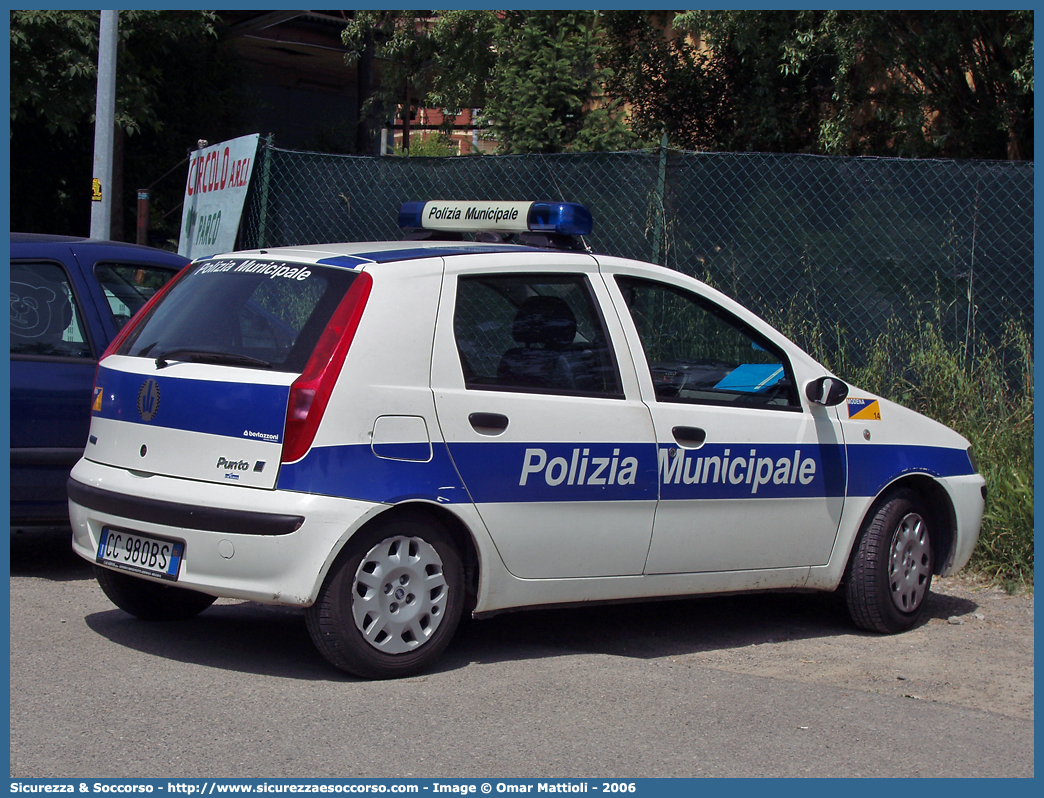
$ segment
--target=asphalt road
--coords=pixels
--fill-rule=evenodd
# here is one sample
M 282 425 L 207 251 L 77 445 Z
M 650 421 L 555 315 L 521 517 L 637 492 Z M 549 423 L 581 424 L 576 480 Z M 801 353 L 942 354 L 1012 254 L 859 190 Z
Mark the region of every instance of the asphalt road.
M 433 673 L 395 682 L 362 682 L 333 671 L 311 646 L 301 611 L 223 600 L 190 623 L 144 624 L 114 608 L 97 587 L 89 570 L 58 542 L 28 545 L 16 540 L 12 548 L 10 689 L 11 777 L 229 777 L 586 777 L 813 776 L 818 777 L 1033 776 L 1033 720 L 976 708 L 777 676 L 768 677 L 713 668 L 694 654 L 739 645 L 735 638 L 705 631 L 742 628 L 744 645 L 767 649 L 785 624 L 792 644 L 799 646 L 853 633 L 841 610 L 826 596 L 720 598 L 511 614 L 465 625 Z

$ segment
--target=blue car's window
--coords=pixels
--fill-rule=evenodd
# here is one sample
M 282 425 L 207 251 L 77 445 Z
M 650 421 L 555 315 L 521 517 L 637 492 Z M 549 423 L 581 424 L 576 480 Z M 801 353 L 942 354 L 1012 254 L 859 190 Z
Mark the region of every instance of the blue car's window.
M 800 408 L 788 360 L 782 351 L 719 307 L 697 296 L 668 285 L 630 277 L 616 277 L 617 282 L 623 294 L 646 355 L 657 399 L 666 402 L 685 402 L 771 408 Z
M 95 275 L 104 292 L 117 329 L 121 328 L 151 297 L 157 291 L 176 274 L 176 269 L 147 265 L 105 264 L 100 263 L 95 266 Z
M 67 357 L 88 359 L 92 357 L 92 351 L 84 331 L 81 313 L 67 275 L 61 266 L 50 262 L 32 263 L 19 262 L 11 264 L 10 290 L 10 355 Z

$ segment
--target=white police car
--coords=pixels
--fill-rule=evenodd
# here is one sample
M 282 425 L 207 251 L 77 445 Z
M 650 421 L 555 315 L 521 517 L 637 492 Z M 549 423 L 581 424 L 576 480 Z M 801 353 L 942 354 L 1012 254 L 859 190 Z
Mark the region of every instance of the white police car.
M 592 228 L 587 209 L 568 203 L 427 202 L 404 205 L 399 220 L 415 240 L 255 250 L 200 260 L 169 284 L 111 345 L 98 367 L 89 442 L 68 483 L 74 550 L 97 564 L 97 579 L 114 604 L 143 619 L 183 619 L 197 614 L 219 596 L 306 607 L 308 630 L 323 655 L 339 669 L 370 678 L 402 676 L 424 668 L 445 648 L 465 611 L 480 616 L 518 607 L 753 590 L 843 589 L 855 623 L 872 631 L 897 632 L 918 622 L 934 574 L 950 574 L 967 563 L 978 535 L 986 492 L 966 439 L 932 420 L 844 383 L 749 311 L 700 282 L 658 266 L 587 253 L 578 241 Z M 462 241 L 463 228 L 487 231 Z

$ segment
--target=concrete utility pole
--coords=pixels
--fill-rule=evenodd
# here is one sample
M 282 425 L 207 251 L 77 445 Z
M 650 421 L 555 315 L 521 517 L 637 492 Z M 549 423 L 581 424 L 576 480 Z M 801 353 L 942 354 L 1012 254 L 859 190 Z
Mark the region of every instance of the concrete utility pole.
M 90 237 L 96 239 L 109 239 L 111 235 L 111 202 L 113 159 L 118 12 L 101 10 L 100 19 L 97 92 L 91 224 Z

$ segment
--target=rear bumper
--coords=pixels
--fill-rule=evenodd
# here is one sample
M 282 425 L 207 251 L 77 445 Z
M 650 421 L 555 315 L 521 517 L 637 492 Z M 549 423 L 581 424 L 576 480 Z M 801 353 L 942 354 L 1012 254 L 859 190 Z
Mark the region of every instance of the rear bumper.
M 83 484 L 71 478 L 66 485 L 69 499 L 82 507 L 144 523 L 155 523 L 218 533 L 269 536 L 292 534 L 301 527 L 305 520 L 303 516 L 256 512 L 216 507 L 204 507 L 123 494 Z
M 141 475 L 83 460 L 73 470 L 70 482 L 69 514 L 73 530 L 72 548 L 82 557 L 94 562 L 103 526 L 184 542 L 184 555 L 176 584 L 212 595 L 303 607 L 313 603 L 332 561 L 347 538 L 367 520 L 382 509 L 384 505 L 302 493 L 193 482 L 177 478 Z M 188 506 L 184 498 L 191 497 L 195 503 Z

